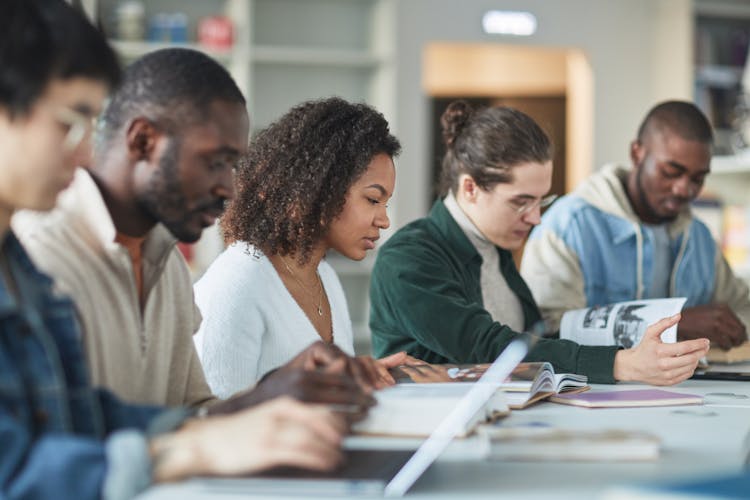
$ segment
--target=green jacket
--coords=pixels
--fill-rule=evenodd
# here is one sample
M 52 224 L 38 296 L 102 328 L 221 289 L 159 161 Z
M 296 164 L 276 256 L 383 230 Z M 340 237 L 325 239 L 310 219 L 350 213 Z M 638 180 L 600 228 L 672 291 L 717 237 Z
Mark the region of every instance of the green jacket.
M 494 320 L 484 308 L 480 283 L 481 257 L 439 199 L 427 217 L 414 221 L 397 232 L 379 250 L 371 281 L 371 305 L 370 324 L 374 354 L 379 357 L 403 350 L 413 356 L 431 363 L 480 363 L 493 361 L 512 339 L 522 334 Z M 613 366 L 617 347 L 581 346 L 571 341 L 555 339 L 541 339 L 527 355 L 526 361 L 550 361 L 558 372 L 587 374 L 591 383 L 614 383 Z M 526 330 L 540 318 L 540 314 L 532 295 L 516 268 L 509 251 L 498 248 L 501 271 L 509 286 L 519 298 L 524 313 Z

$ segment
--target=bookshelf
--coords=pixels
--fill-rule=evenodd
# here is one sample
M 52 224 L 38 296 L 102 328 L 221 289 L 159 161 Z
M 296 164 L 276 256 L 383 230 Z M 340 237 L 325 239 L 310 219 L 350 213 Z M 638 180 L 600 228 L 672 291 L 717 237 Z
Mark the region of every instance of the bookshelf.
M 743 125 L 740 120 L 742 113 L 743 80 L 750 42 L 750 3 L 731 0 L 694 0 L 694 7 L 694 86 L 696 103 L 706 114 L 714 127 L 715 137 L 714 155 L 711 166 L 712 172 L 707 178 L 702 195 L 706 199 L 696 204 L 696 213 L 708 223 L 714 234 L 719 236 L 723 251 L 736 273 L 750 283 L 750 199 L 747 194 L 750 190 L 750 151 L 743 142 L 740 132 Z
M 381 111 L 393 126 L 395 114 L 395 0 L 152 0 L 136 2 L 144 7 L 144 32 L 148 37 L 148 22 L 158 13 L 183 13 L 187 21 L 187 42 L 174 43 L 118 39 L 118 7 L 130 0 L 79 0 L 87 13 L 105 31 L 125 64 L 151 51 L 177 46 L 201 50 L 227 67 L 247 99 L 253 132 L 266 127 L 291 107 L 305 100 L 336 95 L 352 101 L 364 101 Z M 329 260 L 339 275 L 347 296 L 354 329 L 356 351 L 366 353 L 370 350 L 368 318 L 369 312 L 369 279 L 374 258 L 359 263 L 341 257 L 331 256 Z M 225 49 L 208 48 L 198 43 L 197 30 L 200 19 L 218 14 L 230 19 L 233 27 L 233 44 Z M 224 247 L 217 227 L 205 230 L 202 239 L 192 247 L 192 266 L 196 280 Z
M 742 154 L 712 157 L 711 173 L 707 178 L 701 197 L 716 200 L 705 212 L 705 202 L 697 204 L 696 214 L 708 224 L 714 234 L 719 234 L 723 252 L 736 274 L 750 284 L 750 196 L 750 152 Z M 701 204 L 704 208 L 701 213 Z
M 696 103 L 709 118 L 715 130 L 715 153 L 721 155 L 732 155 L 740 146 L 737 133 L 738 107 L 742 93 L 742 80 L 750 42 L 750 4 L 746 2 L 734 2 L 726 0 L 696 0 L 695 5 L 694 90 Z

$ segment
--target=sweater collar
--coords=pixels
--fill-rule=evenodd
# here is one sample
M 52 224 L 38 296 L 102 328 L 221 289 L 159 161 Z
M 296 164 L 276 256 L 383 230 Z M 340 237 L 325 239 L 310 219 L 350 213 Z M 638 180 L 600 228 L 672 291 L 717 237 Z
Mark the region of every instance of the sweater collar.
M 26 231 L 43 230 L 43 226 L 52 226 L 60 224 L 70 225 L 70 229 L 89 246 L 111 255 L 120 252 L 125 248 L 116 242 L 116 228 L 100 191 L 90 174 L 84 168 L 78 168 L 72 184 L 59 195 L 55 210 L 44 213 L 23 210 L 14 215 L 13 228 L 21 233 L 21 237 Z M 143 261 L 159 268 L 165 262 L 177 241 L 162 224 L 158 224 L 146 234 L 143 246 Z M 26 227 L 25 220 L 33 222 Z
M 643 224 L 636 214 L 627 196 L 625 186 L 631 168 L 613 164 L 603 166 L 597 173 L 587 179 L 576 189 L 575 193 L 593 206 L 608 214 L 616 216 L 610 219 L 613 241 L 617 244 L 622 242 L 635 235 L 640 225 Z M 665 224 L 671 240 L 675 238 L 685 230 L 691 222 L 692 216 L 689 203 L 675 220 Z
M 61 195 L 60 205 L 65 210 L 70 212 L 87 227 L 91 235 L 95 237 L 99 246 L 110 251 L 118 251 L 125 247 L 117 241 L 117 233 L 114 222 L 98 187 L 91 176 L 86 170 L 79 168 L 71 190 L 65 193 L 65 200 Z M 145 235 L 142 247 L 142 259 L 159 268 L 171 252 L 177 241 L 162 224 L 158 224 Z
M 461 262 L 468 263 L 482 260 L 479 253 L 450 213 L 441 199 L 435 201 L 428 217 L 434 225 L 452 251 Z M 529 327 L 540 318 L 539 310 L 529 289 L 517 270 L 510 251 L 495 246 L 500 258 L 500 270 L 509 286 L 518 297 L 522 304 L 525 320 L 525 328 Z M 477 268 L 475 272 L 479 272 Z
M 429 217 L 446 240 L 450 242 L 458 258 L 463 262 L 468 262 L 480 257 L 479 253 L 456 221 L 446 207 L 442 199 L 437 199 L 434 204 L 430 212 Z

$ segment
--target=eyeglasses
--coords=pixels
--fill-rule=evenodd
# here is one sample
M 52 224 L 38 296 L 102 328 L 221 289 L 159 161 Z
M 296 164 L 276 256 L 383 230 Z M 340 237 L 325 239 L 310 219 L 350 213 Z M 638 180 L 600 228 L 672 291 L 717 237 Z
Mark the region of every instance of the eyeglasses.
M 91 117 L 87 116 L 80 112 L 72 109 L 63 107 L 58 109 L 55 115 L 56 119 L 63 125 L 68 128 L 67 134 L 63 142 L 63 147 L 66 152 L 71 152 L 78 148 L 88 134 L 96 128 L 97 120 L 96 116 Z
M 537 207 L 544 208 L 552 204 L 557 199 L 558 195 L 552 194 L 542 198 L 518 200 L 509 200 L 508 204 L 516 214 L 521 215 L 526 213 Z

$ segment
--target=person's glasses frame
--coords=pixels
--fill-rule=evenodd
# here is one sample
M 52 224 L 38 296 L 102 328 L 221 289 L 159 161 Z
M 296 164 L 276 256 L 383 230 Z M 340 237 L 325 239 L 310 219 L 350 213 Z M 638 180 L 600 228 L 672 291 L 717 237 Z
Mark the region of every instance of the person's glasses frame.
M 533 199 L 529 199 L 522 201 L 509 201 L 508 206 L 518 215 L 522 215 L 532 210 L 538 206 L 541 209 L 545 208 L 552 204 L 559 196 L 556 194 L 551 194 L 541 198 Z
M 68 130 L 63 142 L 63 147 L 66 152 L 71 152 L 77 149 L 82 143 L 86 136 L 96 128 L 98 116 L 88 116 L 71 108 L 63 107 L 56 110 L 55 117 L 58 122 L 68 128 Z

